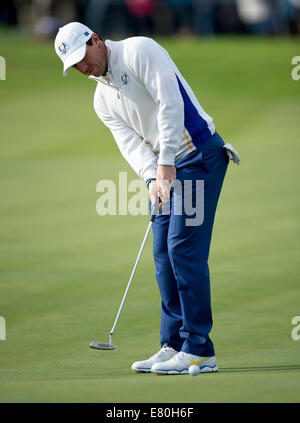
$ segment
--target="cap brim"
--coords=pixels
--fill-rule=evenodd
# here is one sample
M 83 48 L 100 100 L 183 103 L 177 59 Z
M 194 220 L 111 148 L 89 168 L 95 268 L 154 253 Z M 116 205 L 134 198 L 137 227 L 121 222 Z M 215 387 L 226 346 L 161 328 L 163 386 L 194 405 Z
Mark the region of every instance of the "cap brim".
M 67 70 L 71 67 L 79 62 L 84 58 L 86 51 L 86 43 L 83 44 L 83 45 L 68 56 L 64 62 L 64 66 L 63 73 L 64 76 L 67 76 Z

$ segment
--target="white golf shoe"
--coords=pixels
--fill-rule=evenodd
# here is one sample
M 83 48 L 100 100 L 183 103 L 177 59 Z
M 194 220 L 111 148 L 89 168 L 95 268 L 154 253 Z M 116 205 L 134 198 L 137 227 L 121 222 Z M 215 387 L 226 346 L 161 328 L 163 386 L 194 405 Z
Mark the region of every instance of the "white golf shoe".
M 208 357 L 203 357 L 186 353 L 182 351 L 169 360 L 164 362 L 157 362 L 151 367 L 151 372 L 158 374 L 189 374 L 189 367 L 194 364 L 199 366 L 200 372 L 198 373 L 215 372 L 219 370 L 216 364 L 216 356 Z
M 175 356 L 178 352 L 171 347 L 166 344 L 164 344 L 162 348 L 155 354 L 148 359 L 143 361 L 138 361 L 133 363 L 131 369 L 137 372 L 151 372 L 151 370 L 152 366 L 156 363 L 165 362 Z

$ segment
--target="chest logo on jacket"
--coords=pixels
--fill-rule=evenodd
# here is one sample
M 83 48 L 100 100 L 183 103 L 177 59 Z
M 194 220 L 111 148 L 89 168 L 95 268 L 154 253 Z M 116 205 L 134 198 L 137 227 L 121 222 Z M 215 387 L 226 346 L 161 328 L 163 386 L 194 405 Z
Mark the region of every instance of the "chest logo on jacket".
M 128 83 L 129 77 L 127 73 L 125 72 L 124 71 L 121 75 L 121 81 L 122 85 L 126 85 Z

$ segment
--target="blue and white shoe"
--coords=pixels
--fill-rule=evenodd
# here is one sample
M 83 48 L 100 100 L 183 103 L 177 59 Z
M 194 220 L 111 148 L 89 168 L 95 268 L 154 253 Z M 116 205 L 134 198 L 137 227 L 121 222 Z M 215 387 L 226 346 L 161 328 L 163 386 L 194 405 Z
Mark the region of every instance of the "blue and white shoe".
M 208 357 L 203 357 L 186 353 L 181 351 L 171 359 L 167 361 L 154 363 L 150 371 L 157 374 L 170 374 L 168 375 L 189 374 L 189 368 L 191 365 L 195 365 L 199 366 L 199 373 L 215 372 L 219 370 L 216 364 L 216 356 Z
M 149 372 L 150 374 L 152 366 L 156 363 L 164 362 L 171 359 L 174 356 L 179 353 L 171 347 L 166 344 L 164 344 L 162 348 L 155 354 L 148 359 L 147 360 L 134 362 L 132 365 L 132 370 L 138 372 Z

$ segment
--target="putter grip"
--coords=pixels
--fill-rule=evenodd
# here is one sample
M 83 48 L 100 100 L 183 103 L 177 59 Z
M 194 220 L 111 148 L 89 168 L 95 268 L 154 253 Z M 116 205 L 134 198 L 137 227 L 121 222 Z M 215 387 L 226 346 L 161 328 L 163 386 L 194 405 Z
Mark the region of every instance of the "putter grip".
M 154 222 L 156 216 L 159 210 L 159 204 L 161 203 L 161 199 L 159 197 L 159 202 L 157 204 L 153 209 L 151 214 L 151 218 L 150 221 L 153 222 Z

